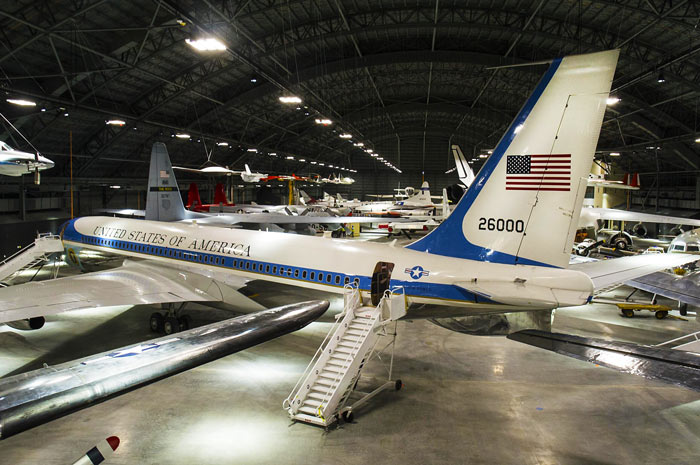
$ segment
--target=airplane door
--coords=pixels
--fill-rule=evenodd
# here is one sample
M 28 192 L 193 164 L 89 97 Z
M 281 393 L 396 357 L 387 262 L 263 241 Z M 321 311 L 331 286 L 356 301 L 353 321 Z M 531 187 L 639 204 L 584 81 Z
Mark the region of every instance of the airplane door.
M 371 286 L 371 301 L 374 306 L 378 305 L 385 291 L 389 289 L 390 285 L 391 275 L 394 267 L 394 263 L 384 262 L 377 262 L 372 275 Z

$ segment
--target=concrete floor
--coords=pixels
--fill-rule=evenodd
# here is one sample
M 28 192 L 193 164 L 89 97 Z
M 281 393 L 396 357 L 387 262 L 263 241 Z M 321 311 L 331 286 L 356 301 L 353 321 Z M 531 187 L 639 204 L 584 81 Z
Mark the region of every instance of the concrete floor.
M 415 463 L 584 464 L 700 464 L 700 393 L 618 372 L 497 337 L 465 336 L 423 321 L 399 323 L 395 372 L 406 385 L 400 392 L 385 392 L 356 413 L 355 422 L 327 432 L 320 428 L 290 423 L 281 405 L 325 335 L 330 324 L 321 321 L 294 333 L 117 397 L 7 439 L 0 441 L 0 464 L 69 464 L 101 439 L 114 434 L 123 439 L 118 451 L 107 463 L 122 464 L 302 463 L 313 464 Z M 0 376 L 26 371 L 46 363 L 53 364 L 153 337 L 145 326 L 152 307 L 115 307 L 107 309 L 75 311 L 51 317 L 43 330 L 28 332 L 0 326 Z M 698 322 L 647 318 L 623 319 L 611 307 L 591 306 L 557 311 L 553 330 L 655 343 L 698 329 Z M 384 375 L 383 366 L 375 362 L 367 368 L 360 387 L 378 385 Z M 191 310 L 197 325 L 228 317 L 225 311 Z M 294 289 L 277 289 L 273 300 L 294 298 Z M 298 292 L 297 300 L 308 299 L 308 293 Z

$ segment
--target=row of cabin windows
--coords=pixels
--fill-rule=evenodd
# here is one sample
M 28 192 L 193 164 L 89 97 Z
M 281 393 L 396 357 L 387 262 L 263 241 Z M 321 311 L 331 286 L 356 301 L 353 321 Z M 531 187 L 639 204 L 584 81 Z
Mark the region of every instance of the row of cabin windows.
M 188 253 L 183 254 L 181 251 L 145 246 L 140 244 L 117 242 L 116 246 L 122 249 L 150 253 L 193 261 L 218 265 L 224 265 L 224 257 L 205 255 L 196 255 Z M 278 274 L 278 266 L 259 263 L 253 263 L 243 260 L 234 260 L 233 267 L 247 270 L 263 272 L 270 275 L 270 269 L 274 275 Z M 284 276 L 291 277 L 293 272 L 293 277 L 298 279 L 301 273 L 301 279 L 305 280 L 316 281 L 316 272 L 296 269 L 280 266 L 279 269 L 279 275 Z M 341 275 L 328 273 L 318 272 L 318 282 L 323 282 L 325 276 L 325 282 L 340 285 L 341 281 Z M 109 245 L 109 241 L 102 239 L 89 237 L 87 242 L 97 245 Z M 350 278 L 346 276 L 343 283 L 348 285 Z M 359 285 L 359 280 L 357 277 L 354 282 Z

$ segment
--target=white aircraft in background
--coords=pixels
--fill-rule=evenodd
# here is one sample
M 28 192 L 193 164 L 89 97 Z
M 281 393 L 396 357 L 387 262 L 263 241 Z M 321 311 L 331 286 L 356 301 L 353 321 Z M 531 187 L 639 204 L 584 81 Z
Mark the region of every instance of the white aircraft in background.
M 13 176 L 20 176 L 31 173 L 35 173 L 35 183 L 39 185 L 39 172 L 54 167 L 54 162 L 38 153 L 33 154 L 26 152 L 19 151 L 14 149 L 4 142 L 0 141 L 0 175 Z
M 174 169 L 208 175 L 225 175 L 230 176 L 235 175 L 239 175 L 244 182 L 252 183 L 259 182 L 269 176 L 266 174 L 256 172 L 252 172 L 248 164 L 245 164 L 245 170 L 243 171 L 232 170 L 227 167 L 223 167 L 218 165 L 213 165 L 198 169 L 175 166 L 172 168 Z

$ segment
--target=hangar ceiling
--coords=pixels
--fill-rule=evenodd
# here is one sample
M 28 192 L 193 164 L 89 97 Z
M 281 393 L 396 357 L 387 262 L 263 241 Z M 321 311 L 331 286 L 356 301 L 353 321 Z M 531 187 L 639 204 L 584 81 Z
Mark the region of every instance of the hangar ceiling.
M 2 111 L 38 149 L 59 163 L 46 177 L 68 176 L 67 155 L 72 144 L 74 175 L 79 178 L 141 177 L 153 141 L 167 141 L 174 163 L 195 167 L 204 164 L 209 150 L 213 161 L 238 169 L 248 162 L 253 169 L 269 172 L 338 172 L 340 167 L 380 175 L 397 175 L 362 150 L 369 147 L 407 174 L 449 169 L 448 144 L 459 143 L 472 157 L 494 146 L 542 74 L 543 66 L 491 69 L 496 66 L 547 60 L 560 55 L 621 48 L 621 55 L 612 93 L 621 100 L 607 110 L 599 144 L 599 157 L 613 162 L 622 171 L 675 173 L 700 170 L 700 152 L 696 145 L 699 79 L 698 3 L 691 1 L 630 0 L 494 1 L 399 0 L 201 1 L 89 0 L 68 2 L 24 0 L 0 2 L 0 82 L 7 98 L 22 97 L 37 101 L 37 107 L 24 108 L 1 102 Z M 226 44 L 226 52 L 197 53 L 184 40 L 212 35 Z M 21 149 L 31 148 L 5 125 L 0 138 Z M 301 105 L 279 103 L 279 96 L 296 95 L 304 99 Z M 106 125 L 108 118 L 125 120 L 125 126 Z M 316 118 L 331 118 L 332 126 L 316 125 Z M 176 133 L 190 133 L 190 140 L 173 138 Z M 352 133 L 351 141 L 338 137 L 342 133 Z

